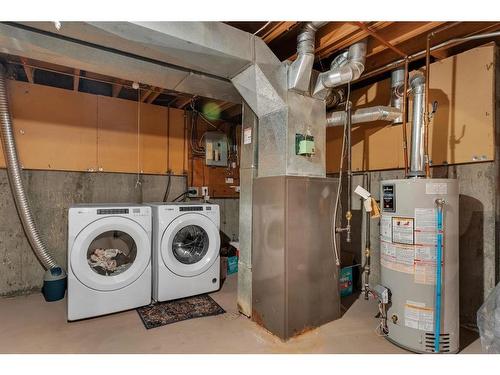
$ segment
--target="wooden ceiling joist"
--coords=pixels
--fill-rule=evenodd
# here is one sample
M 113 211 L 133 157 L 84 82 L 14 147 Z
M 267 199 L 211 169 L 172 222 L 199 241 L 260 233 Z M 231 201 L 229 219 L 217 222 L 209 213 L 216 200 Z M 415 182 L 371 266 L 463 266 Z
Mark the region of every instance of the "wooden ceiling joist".
M 28 63 L 26 59 L 22 58 L 21 57 L 21 62 L 26 75 L 29 83 L 34 83 L 34 75 L 35 69 L 30 66 L 28 66 Z
M 73 90 L 75 91 L 79 91 L 80 75 L 81 73 L 79 69 L 75 69 L 74 73 L 73 82 Z
M 180 98 L 175 101 L 174 104 L 176 108 L 182 109 L 188 105 L 193 99 L 193 97 L 182 97 L 184 98 Z
M 397 46 L 413 38 L 421 35 L 425 35 L 432 30 L 446 23 L 447 22 L 396 22 L 391 27 L 381 30 L 378 34 L 393 46 Z M 368 49 L 367 58 L 387 50 L 388 48 L 385 44 L 377 40 L 374 39 L 369 42 Z
M 113 86 L 112 84 L 112 96 L 114 97 L 118 97 L 121 91 L 122 87 L 122 86 L 118 84 L 114 84 Z
M 267 32 L 263 34 L 261 38 L 262 38 L 264 42 L 268 44 L 272 41 L 278 38 L 295 26 L 298 22 L 294 21 L 281 21 L 283 22 L 279 22 L 268 30 Z
M 335 52 L 346 48 L 353 44 L 358 42 L 370 35 L 367 31 L 360 29 L 357 24 L 338 22 L 330 23 L 317 31 L 317 40 L 315 52 L 317 58 L 323 59 Z M 373 22 L 368 24 L 368 25 L 372 31 L 377 32 L 393 24 L 394 22 L 384 22 Z
M 140 93 L 140 101 L 143 102 L 153 93 L 153 90 L 149 89 L 150 90 L 142 90 L 141 88 Z
M 149 97 L 147 99 L 147 103 L 151 104 L 152 103 L 163 93 L 160 91 L 156 91 L 152 93 L 151 93 Z
M 229 120 L 230 119 L 241 114 L 242 112 L 242 105 L 240 104 L 236 104 L 232 103 L 233 105 L 229 108 L 224 111 L 222 117 Z

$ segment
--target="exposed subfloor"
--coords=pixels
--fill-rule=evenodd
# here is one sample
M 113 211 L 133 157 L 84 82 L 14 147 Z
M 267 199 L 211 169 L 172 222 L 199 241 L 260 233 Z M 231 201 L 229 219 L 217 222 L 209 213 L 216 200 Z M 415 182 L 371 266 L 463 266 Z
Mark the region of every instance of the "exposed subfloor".
M 373 301 L 356 300 L 342 318 L 306 333 L 285 343 L 244 316 L 238 314 L 236 306 L 236 293 L 237 279 L 236 275 L 230 275 L 221 290 L 211 295 L 228 313 L 220 315 L 189 320 L 149 330 L 145 329 L 135 310 L 70 323 L 66 321 L 66 301 L 45 303 L 41 294 L 0 299 L 0 353 L 6 353 L 388 353 L 409 353 L 389 343 L 374 332 L 378 320 L 373 317 L 377 307 Z M 462 352 L 480 353 L 480 346 L 477 339 Z

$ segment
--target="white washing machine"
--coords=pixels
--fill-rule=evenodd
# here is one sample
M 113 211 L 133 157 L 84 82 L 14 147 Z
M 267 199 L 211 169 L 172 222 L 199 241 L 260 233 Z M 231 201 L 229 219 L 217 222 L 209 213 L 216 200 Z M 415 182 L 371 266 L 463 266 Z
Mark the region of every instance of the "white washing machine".
M 220 221 L 219 205 L 193 202 L 175 204 L 171 203 L 150 203 L 153 217 L 153 254 L 152 258 L 153 270 L 153 301 L 166 301 L 214 291 L 219 289 L 220 281 L 220 259 L 219 255 L 220 247 L 220 237 L 219 233 Z
M 67 309 L 69 321 L 92 317 L 130 309 L 149 304 L 151 300 L 151 231 L 152 227 L 151 208 L 147 206 L 134 204 L 93 204 L 89 205 L 74 205 L 69 208 L 68 221 L 68 280 Z

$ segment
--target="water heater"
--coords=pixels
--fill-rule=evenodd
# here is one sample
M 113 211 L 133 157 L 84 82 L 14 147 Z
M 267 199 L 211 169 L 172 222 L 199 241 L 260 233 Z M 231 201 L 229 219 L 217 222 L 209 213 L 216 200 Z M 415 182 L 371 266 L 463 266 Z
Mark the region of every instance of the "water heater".
M 387 326 L 387 339 L 395 344 L 412 351 L 423 353 L 450 353 L 457 352 L 459 348 L 459 205 L 457 180 L 451 179 L 439 179 L 412 178 L 408 179 L 381 181 L 381 197 L 382 213 L 380 221 L 380 238 L 381 284 L 390 290 L 391 298 L 386 310 Z

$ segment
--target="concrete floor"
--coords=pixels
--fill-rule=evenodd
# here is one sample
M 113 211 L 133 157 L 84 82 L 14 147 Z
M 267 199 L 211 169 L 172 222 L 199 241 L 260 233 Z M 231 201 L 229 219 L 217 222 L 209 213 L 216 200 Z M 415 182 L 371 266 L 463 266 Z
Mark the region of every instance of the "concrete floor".
M 237 312 L 236 301 L 237 275 L 231 275 L 226 281 L 221 290 L 211 296 L 228 312 L 218 316 L 194 319 L 148 330 L 145 329 L 136 311 L 133 310 L 72 323 L 66 321 L 66 302 L 45 303 L 41 294 L 2 299 L 0 303 L 0 337 L 5 338 L 0 340 L 0 353 L 387 353 L 408 353 L 375 334 L 377 320 L 373 317 L 377 307 L 373 301 L 356 300 L 342 318 L 306 333 L 285 343 Z M 480 346 L 477 339 L 462 352 L 464 353 L 480 353 Z

